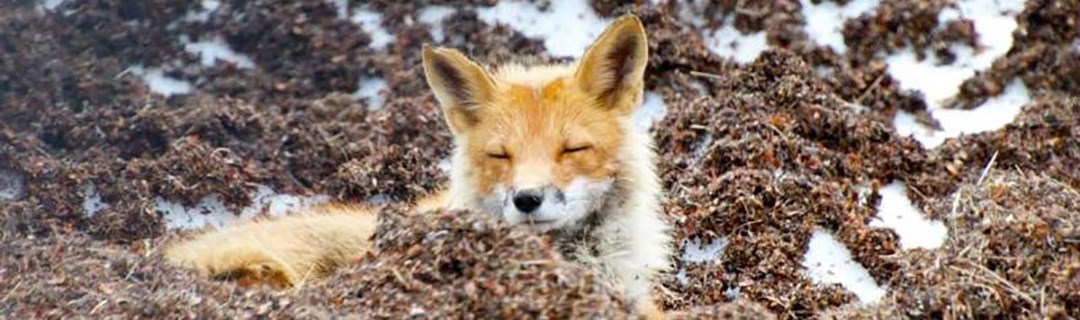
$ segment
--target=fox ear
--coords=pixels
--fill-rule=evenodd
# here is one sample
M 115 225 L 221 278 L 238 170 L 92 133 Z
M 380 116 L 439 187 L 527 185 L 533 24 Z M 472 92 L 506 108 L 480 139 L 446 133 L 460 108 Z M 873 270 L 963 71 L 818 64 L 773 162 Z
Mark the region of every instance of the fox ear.
M 489 74 L 480 66 L 456 50 L 447 48 L 434 48 L 424 44 L 422 56 L 424 72 L 428 83 L 438 101 L 442 107 L 451 129 L 454 133 L 461 133 L 475 125 L 479 121 L 478 113 L 482 105 L 491 101 L 495 86 L 494 82 Z
M 606 29 L 584 54 L 576 74 L 577 80 L 587 92 L 597 97 L 606 109 L 627 113 L 634 111 L 641 102 L 645 71 L 648 58 L 648 44 L 644 28 L 638 17 L 629 14 L 619 18 Z

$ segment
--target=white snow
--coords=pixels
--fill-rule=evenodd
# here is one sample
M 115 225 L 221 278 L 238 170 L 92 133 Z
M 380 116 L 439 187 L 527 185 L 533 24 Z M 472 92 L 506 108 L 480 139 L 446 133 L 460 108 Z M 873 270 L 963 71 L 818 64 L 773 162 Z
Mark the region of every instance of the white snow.
M 25 189 L 25 177 L 22 175 L 14 171 L 0 169 L 0 203 L 10 201 L 18 200 L 24 195 Z
M 255 65 L 252 59 L 231 49 L 222 37 L 214 37 L 213 39 L 190 43 L 185 44 L 184 49 L 189 52 L 195 53 L 200 55 L 200 61 L 203 66 L 213 67 L 217 59 L 234 63 L 241 68 L 253 68 Z
M 217 10 L 221 4 L 220 1 L 214 0 L 202 0 L 201 4 L 204 9 L 190 12 L 183 18 L 185 21 L 196 22 L 205 22 L 209 20 L 209 17 L 212 12 Z
M 748 34 L 743 34 L 734 27 L 734 19 L 730 18 L 725 21 L 724 25 L 717 29 L 712 31 L 703 30 L 702 33 L 706 45 L 709 50 L 718 55 L 732 59 L 739 63 L 750 63 L 760 55 L 760 53 L 767 49 L 767 41 L 765 32 L 755 32 Z
M 348 18 L 348 0 L 329 0 L 336 8 L 337 14 L 337 18 L 344 19 Z
M 969 134 L 997 130 L 1012 122 L 1021 111 L 1023 106 L 1031 102 L 1031 97 L 1027 88 L 1020 80 L 1014 80 L 1007 85 L 1002 94 L 990 98 L 981 105 L 972 110 L 952 109 L 942 109 L 939 104 L 927 102 L 932 115 L 941 123 L 943 130 L 937 131 L 922 125 L 916 122 L 914 115 L 904 112 L 899 112 L 894 120 L 894 125 L 901 136 L 911 135 L 925 147 L 932 148 L 939 146 L 948 138 L 958 137 L 962 134 Z
M 923 213 L 912 204 L 907 195 L 905 184 L 901 182 L 893 182 L 881 188 L 879 192 L 882 198 L 878 208 L 878 215 L 868 224 L 872 227 L 892 229 L 899 237 L 901 248 L 906 250 L 916 248 L 932 249 L 940 247 L 946 240 L 948 233 L 946 226 L 942 222 L 927 219 Z
M 389 44 L 394 41 L 395 37 L 389 33 L 386 29 L 382 27 L 382 14 L 365 6 L 355 10 L 352 15 L 350 21 L 358 25 L 372 37 L 369 46 L 374 49 L 380 49 L 384 48 Z
M 843 26 L 846 20 L 858 17 L 865 13 L 872 13 L 881 0 L 857 0 L 849 2 L 842 7 L 831 1 L 824 1 L 816 5 L 807 0 L 801 1 L 802 13 L 806 18 L 805 30 L 812 41 L 820 45 L 829 46 L 839 54 L 844 54 L 848 49 L 843 38 Z
M 418 17 L 419 22 L 430 25 L 430 32 L 435 42 L 443 42 L 445 39 L 445 35 L 443 31 L 443 26 L 442 22 L 448 17 L 454 14 L 456 11 L 453 7 L 438 5 L 430 5 L 424 7 L 419 10 Z
M 499 23 L 505 24 L 527 36 L 542 39 L 548 52 L 552 55 L 558 57 L 579 57 L 586 49 L 604 30 L 613 20 L 598 17 L 586 0 L 551 1 L 547 11 L 542 12 L 536 4 L 521 0 L 502 1 L 492 7 L 476 9 L 480 20 L 493 25 Z
M 437 166 L 440 170 L 446 174 L 450 175 L 452 168 L 452 162 L 448 159 L 443 159 L 438 162 Z
M 165 76 L 161 68 L 155 68 L 145 69 L 140 66 L 132 66 L 127 72 L 140 76 L 146 83 L 152 92 L 167 96 L 178 94 L 185 94 L 190 93 L 193 89 L 192 85 L 186 81 Z
M 682 257 L 682 262 L 694 263 L 715 262 L 720 259 L 729 241 L 726 237 L 722 237 L 710 241 L 709 244 L 703 246 L 701 239 L 694 238 L 692 241 L 684 240 L 684 251 Z
M 92 217 L 102 210 L 109 206 L 105 203 L 97 192 L 96 187 L 92 184 L 87 184 L 84 189 L 82 206 L 85 214 L 88 217 Z
M 955 45 L 951 48 L 956 54 L 956 61 L 949 65 L 942 65 L 934 55 L 930 54 L 922 61 L 917 61 L 914 50 L 910 48 L 885 57 L 890 75 L 900 81 L 901 88 L 917 90 L 923 94 L 931 114 L 941 122 L 944 128 L 943 132 L 932 132 L 927 128 L 915 124 L 910 114 L 899 114 L 894 124 L 902 135 L 913 134 L 925 147 L 934 148 L 941 144 L 945 139 L 958 136 L 963 133 L 974 133 L 998 129 L 1011 121 L 1023 105 L 1031 100 L 1027 90 L 1020 81 L 1009 84 L 1004 93 L 974 110 L 949 110 L 941 108 L 941 104 L 958 93 L 960 84 L 978 71 L 989 68 L 994 60 L 1005 54 L 1012 47 L 1012 32 L 1018 27 L 1014 17 L 1023 9 L 1023 2 L 998 0 L 988 1 L 965 0 L 956 2 L 956 8 L 946 8 L 939 16 L 939 29 L 948 21 L 961 17 L 972 18 L 981 46 L 978 50 L 965 45 Z
M 388 88 L 387 82 L 381 78 L 369 78 L 365 77 L 360 80 L 358 88 L 352 95 L 354 98 L 366 100 L 369 111 L 370 110 L 376 110 L 382 107 L 385 101 L 384 93 Z
M 701 36 L 707 48 L 712 52 L 720 56 L 729 58 L 739 63 L 750 63 L 762 52 L 768 48 L 765 32 L 755 32 L 745 35 L 734 27 L 734 17 L 726 17 L 724 24 L 715 30 L 710 29 L 706 24 L 707 19 L 701 15 L 708 4 L 708 0 L 694 0 L 681 2 L 677 14 L 681 20 L 686 21 L 701 30 Z
M 42 8 L 46 9 L 47 10 L 54 10 L 65 2 L 65 0 L 43 0 L 41 4 Z
M 264 212 L 270 216 L 278 216 L 326 202 L 330 199 L 327 195 L 320 195 L 308 197 L 283 194 L 278 194 L 268 186 L 260 185 L 250 194 L 253 202 L 250 206 L 241 209 L 239 215 L 228 210 L 218 195 L 212 195 L 201 199 L 199 203 L 192 207 L 185 207 L 180 204 L 159 197 L 155 199 L 155 209 L 163 213 L 167 228 L 185 230 L 197 229 L 207 227 L 220 228 L 239 221 L 250 220 Z
M 854 293 L 862 303 L 873 303 L 878 301 L 886 294 L 886 290 L 877 284 L 866 269 L 860 264 L 852 260 L 849 250 L 841 243 L 836 240 L 830 232 L 820 228 L 815 228 L 810 239 L 809 248 L 803 259 L 802 264 L 807 270 L 807 275 L 817 284 L 839 284 L 846 289 Z
M 636 125 L 643 130 L 647 130 L 663 118 L 667 110 L 666 105 L 661 94 L 654 92 L 648 91 L 644 93 L 643 102 L 640 108 L 633 115 L 634 119 L 633 120 Z
M 730 241 L 725 237 L 710 240 L 708 244 L 703 246 L 703 242 L 698 238 L 691 240 L 683 240 L 684 248 L 681 260 L 685 263 L 693 263 L 693 264 L 718 262 Z M 678 269 L 676 274 L 676 278 L 682 285 L 686 285 L 689 281 L 685 267 Z

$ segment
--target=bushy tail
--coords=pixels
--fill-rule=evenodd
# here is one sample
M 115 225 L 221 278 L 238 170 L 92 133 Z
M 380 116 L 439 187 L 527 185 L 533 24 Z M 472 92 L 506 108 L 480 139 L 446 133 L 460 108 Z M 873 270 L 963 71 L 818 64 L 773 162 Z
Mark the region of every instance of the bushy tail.
M 202 274 L 213 278 L 235 280 L 244 285 L 262 283 L 280 286 L 291 286 L 300 284 L 307 280 L 322 277 L 372 249 L 371 240 L 377 226 L 377 212 L 368 208 L 337 205 L 326 205 L 304 212 L 282 217 L 249 222 L 201 234 L 193 239 L 176 244 L 165 250 L 165 257 L 168 262 L 183 267 L 195 269 Z

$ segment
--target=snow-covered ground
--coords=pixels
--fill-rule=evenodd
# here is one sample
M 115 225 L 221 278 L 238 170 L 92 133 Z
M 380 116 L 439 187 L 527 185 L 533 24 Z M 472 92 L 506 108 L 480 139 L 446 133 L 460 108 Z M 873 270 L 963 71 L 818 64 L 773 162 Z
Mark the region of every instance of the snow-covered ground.
M 235 52 L 226 42 L 222 37 L 215 37 L 213 39 L 187 43 L 185 45 L 185 50 L 199 55 L 201 64 L 208 67 L 214 66 L 217 60 L 225 61 L 236 64 L 239 68 L 254 68 L 255 64 L 251 58 L 245 55 Z
M 886 289 L 877 284 L 862 265 L 853 260 L 848 249 L 829 232 L 820 228 L 813 231 L 808 250 L 803 259 L 802 265 L 806 268 L 808 276 L 816 283 L 825 284 L 832 284 L 837 283 L 855 294 L 862 303 L 874 303 L 881 299 L 886 293 Z
M 183 230 L 198 229 L 206 227 L 213 227 L 218 228 L 241 221 L 249 220 L 265 213 L 270 216 L 279 216 L 326 202 L 331 198 L 321 195 L 306 197 L 278 193 L 268 186 L 260 185 L 249 195 L 253 198 L 253 203 L 237 212 L 229 211 L 218 195 L 204 197 L 196 206 L 186 207 L 178 203 L 161 198 L 156 198 L 155 209 L 163 213 L 167 228 Z
M 1007 53 L 1012 46 L 1012 33 L 1017 27 L 1015 16 L 1023 10 L 1024 1 L 990 0 L 985 1 L 963 0 L 956 2 L 957 7 L 944 9 L 939 16 L 939 28 L 943 28 L 945 23 L 960 17 L 972 19 L 981 47 L 977 50 L 965 45 L 954 45 L 952 49 L 956 54 L 957 60 L 949 65 L 942 65 L 932 54 L 922 61 L 916 59 L 914 51 L 910 49 L 885 57 L 889 74 L 899 80 L 901 88 L 916 90 L 923 94 L 931 114 L 941 122 L 944 130 L 936 132 L 916 123 L 910 114 L 899 114 L 894 124 L 902 135 L 911 134 L 927 148 L 937 147 L 946 139 L 966 133 L 970 134 L 999 129 L 1010 122 L 1031 99 L 1026 87 L 1020 82 L 1009 83 L 1002 95 L 992 98 L 974 110 L 960 110 L 942 109 L 942 103 L 956 95 L 963 81 L 990 67 L 993 61 Z
M 499 1 L 497 5 L 487 8 L 477 8 L 479 19 L 489 24 L 503 23 L 527 36 L 542 39 L 548 52 L 552 55 L 558 57 L 576 57 L 581 55 L 585 50 L 604 30 L 612 20 L 599 17 L 587 2 L 578 0 L 562 1 L 552 1 L 547 11 L 543 11 L 534 3 L 522 0 L 511 0 L 507 1 Z
M 901 249 L 910 249 L 917 248 L 932 249 L 940 247 L 947 238 L 948 230 L 941 221 L 928 220 L 922 212 L 913 205 L 906 193 L 906 186 L 901 182 L 894 182 L 879 189 L 881 201 L 878 207 L 878 216 L 868 225 L 872 227 L 892 229 L 899 237 Z

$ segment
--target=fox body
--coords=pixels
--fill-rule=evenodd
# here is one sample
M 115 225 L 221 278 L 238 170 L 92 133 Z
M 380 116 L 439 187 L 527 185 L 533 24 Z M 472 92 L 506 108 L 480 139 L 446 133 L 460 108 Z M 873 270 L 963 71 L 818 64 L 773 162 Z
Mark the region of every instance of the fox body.
M 589 48 L 580 60 L 570 64 L 531 66 L 511 64 L 487 70 L 454 49 L 423 47 L 423 67 L 427 81 L 440 105 L 455 139 L 449 188 L 415 204 L 415 212 L 433 208 L 470 209 L 498 215 L 509 223 L 555 235 L 564 254 L 601 272 L 641 308 L 655 308 L 650 297 L 654 275 L 669 268 L 670 234 L 659 208 L 661 188 L 653 166 L 652 142 L 647 133 L 632 124 L 632 114 L 641 104 L 648 51 L 645 31 L 637 17 L 628 16 L 617 19 Z M 213 276 L 231 276 L 251 282 L 266 281 L 288 285 L 330 272 L 345 260 L 368 251 L 375 223 L 372 211 L 363 208 L 334 206 L 280 219 L 254 222 L 213 232 L 174 247 L 166 253 L 169 260 Z M 341 219 L 340 223 L 320 222 Z

